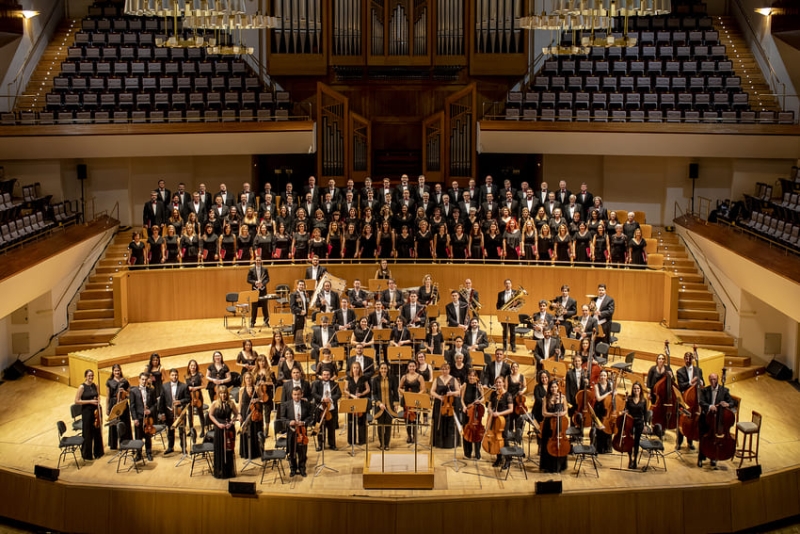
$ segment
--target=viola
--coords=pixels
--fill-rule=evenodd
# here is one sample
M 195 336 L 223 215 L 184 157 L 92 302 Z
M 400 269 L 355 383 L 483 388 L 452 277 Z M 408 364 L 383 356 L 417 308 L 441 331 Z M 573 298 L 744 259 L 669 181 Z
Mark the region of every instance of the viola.
M 225 450 L 228 451 L 235 451 L 235 430 L 233 426 L 230 427 L 223 430 Z
M 463 437 L 467 442 L 474 443 L 482 442 L 485 434 L 485 429 L 482 422 L 485 412 L 485 407 L 479 403 L 473 403 L 468 407 L 467 412 L 468 421 L 463 430 Z
M 571 445 L 567 436 L 566 431 L 569 426 L 569 418 L 565 415 L 561 416 L 552 417 L 550 422 L 551 428 L 551 435 L 547 443 L 547 450 L 550 455 L 554 457 L 564 457 L 568 455 L 571 449 Z
M 249 416 L 252 422 L 260 422 L 264 420 L 262 406 L 260 401 L 258 397 L 254 397 L 254 401 L 251 403 Z
M 296 439 L 296 445 L 308 445 L 309 441 L 307 430 L 305 425 L 298 425 L 295 427 Z
M 256 387 L 256 391 L 259 402 L 264 403 L 268 403 L 271 399 L 271 392 L 269 387 L 267 383 L 262 383 Z
M 143 432 L 148 435 L 152 436 L 156 434 L 156 430 L 154 424 L 154 418 L 151 413 L 145 416 L 143 420 Z
M 99 404 L 98 404 L 94 412 L 94 427 L 97 428 L 101 428 L 102 426 L 102 411 L 100 408 Z
M 451 395 L 448 395 L 442 398 L 440 410 L 440 416 L 445 416 L 452 417 L 454 414 L 454 403 L 455 397 Z
M 416 421 L 417 417 L 417 412 L 405 405 L 404 410 L 404 419 L 409 423 L 413 423 Z
M 203 403 L 202 390 L 198 389 L 191 392 L 191 407 L 203 409 Z

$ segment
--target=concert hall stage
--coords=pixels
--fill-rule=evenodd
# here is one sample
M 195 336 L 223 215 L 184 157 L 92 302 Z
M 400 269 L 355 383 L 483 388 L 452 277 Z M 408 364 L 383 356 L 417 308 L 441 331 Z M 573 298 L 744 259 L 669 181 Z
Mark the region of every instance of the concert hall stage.
M 489 532 L 515 525 L 533 532 L 732 532 L 800 513 L 800 430 L 800 412 L 789 409 L 800 401 L 800 394 L 789 384 L 765 376 L 729 383 L 732 394 L 742 398 L 741 420 L 749 420 L 752 409 L 764 415 L 760 455 L 763 474 L 757 481 L 738 483 L 735 463 L 722 461 L 717 469 L 697 468 L 695 451 L 667 455 L 666 468 L 627 471 L 627 459 L 616 454 L 600 456 L 599 478 L 587 462 L 576 477 L 573 457 L 562 475 L 538 473 L 535 442 L 525 463 L 527 477 L 514 465 L 507 481 L 504 472 L 493 468 L 487 454 L 481 462 L 470 461 L 455 472 L 452 450 L 433 450 L 434 486 L 432 490 L 371 490 L 363 489 L 364 451 L 351 457 L 343 430 L 337 436 L 338 450 L 326 452 L 325 463 L 339 471 L 312 476 L 320 455 L 310 448 L 308 478 L 295 477 L 283 485 L 275 472 L 268 470 L 262 485 L 260 468 L 250 467 L 233 480 L 256 483 L 257 495 L 253 498 L 228 497 L 228 481 L 214 479 L 207 471 L 189 477 L 189 460 L 176 467 L 180 454 L 164 457 L 160 439 L 154 441 L 154 460 L 141 472 L 116 472 L 116 462 L 108 465 L 112 453 L 77 470 L 71 459 L 62 464 L 59 482 L 51 483 L 33 478 L 34 464 L 55 467 L 58 457 L 56 420 L 67 420 L 76 389 L 67 385 L 68 370 L 61 370 L 62 383 L 30 376 L 0 386 L 0 403 L 8 408 L 0 414 L 0 482 L 3 488 L 0 515 L 57 530 L 71 532 L 128 532 L 143 529 L 186 532 L 263 528 L 266 523 L 282 531 L 303 532 L 330 527 L 351 532 L 415 532 L 431 528 L 435 532 Z M 196 358 L 204 370 L 210 361 L 212 349 L 220 348 L 232 369 L 243 338 L 236 335 L 238 321 L 225 330 L 221 318 L 127 324 L 107 348 L 84 351 L 70 363 L 77 368 L 98 366 L 103 384 L 109 364 L 120 361 L 128 378 L 141 372 L 149 352 L 160 351 L 164 367 L 184 369 L 189 358 Z M 637 350 L 634 372 L 645 374 L 666 338 L 671 341 L 674 366 L 685 349 L 672 331 L 656 322 L 623 321 L 622 351 Z M 562 495 L 535 495 L 536 481 L 560 480 L 564 486 Z M 393 436 L 392 450 L 410 452 L 402 426 Z M 706 372 L 722 356 L 700 349 L 700 363 Z M 268 328 L 254 336 L 256 350 L 263 351 L 271 334 Z M 674 450 L 675 434 L 669 431 L 664 441 L 667 454 Z M 530 381 L 534 369 L 524 364 L 523 371 Z M 518 352 L 508 357 L 525 357 L 518 342 Z M 493 320 L 493 335 L 499 334 L 499 325 Z M 377 453 L 376 442 L 370 443 L 370 454 Z M 427 445 L 429 437 L 425 432 L 419 443 Z

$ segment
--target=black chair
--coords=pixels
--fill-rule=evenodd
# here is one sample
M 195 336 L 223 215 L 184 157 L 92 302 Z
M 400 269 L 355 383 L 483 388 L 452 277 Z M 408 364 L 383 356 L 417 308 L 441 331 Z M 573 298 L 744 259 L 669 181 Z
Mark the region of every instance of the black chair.
M 572 449 L 572 454 L 576 457 L 574 466 L 576 477 L 579 477 L 582 466 L 587 457 L 591 460 L 597 476 L 599 479 L 599 472 L 597 466 L 597 450 L 594 444 L 596 433 L 597 431 L 595 427 L 591 427 L 590 434 L 589 444 L 583 444 L 583 431 L 581 427 L 581 439 L 579 443 L 573 444 Z
M 646 419 L 642 437 L 639 442 L 640 450 L 640 461 L 646 452 L 648 456 L 647 462 L 641 471 L 645 472 L 651 468 L 651 460 L 656 457 L 656 466 L 652 466 L 653 470 L 662 460 L 665 473 L 667 469 L 664 453 L 663 428 L 658 424 L 652 425 L 652 410 L 649 410 L 646 415 Z
M 81 406 L 77 404 L 73 404 L 70 408 L 71 418 L 72 416 L 72 432 L 82 433 L 82 410 Z
M 618 362 L 611 365 L 611 368 L 621 373 L 623 380 L 626 373 L 630 373 L 632 371 L 632 367 L 635 357 L 635 352 L 631 352 L 626 355 L 624 362 Z M 623 384 L 624 387 L 624 381 Z
M 236 304 L 238 302 L 239 294 L 238 292 L 234 292 L 230 293 L 227 293 L 225 298 L 227 306 L 225 307 L 226 313 L 224 317 L 224 327 L 228 329 L 228 318 L 231 316 L 236 317 L 238 312 Z
M 64 436 L 67 430 L 66 425 L 63 421 L 58 421 L 57 426 L 59 438 L 59 443 L 60 455 L 58 461 L 57 469 L 59 469 L 62 460 L 66 459 L 67 455 L 72 454 L 77 469 L 81 469 L 77 459 L 76 451 L 80 449 L 84 443 L 84 439 L 81 435 L 69 436 Z
M 526 480 L 528 479 L 524 463 L 525 454 L 523 448 L 520 446 L 511 446 L 505 447 L 506 446 L 500 448 L 500 455 L 510 459 L 512 464 L 516 464 L 524 474 Z M 511 466 L 505 470 L 506 472 L 504 480 L 507 480 L 510 474 Z
M 594 353 L 594 357 L 597 362 L 601 365 L 605 365 L 608 361 L 608 357 L 609 345 L 603 342 L 599 342 L 595 344 Z
M 118 446 L 118 458 L 117 473 L 120 473 L 120 463 L 126 464 L 128 455 L 132 460 L 132 466 L 128 468 L 128 472 L 133 467 L 138 474 L 140 469 L 138 463 L 141 459 L 143 467 L 145 463 L 142 453 L 145 444 L 143 440 L 124 440 L 120 439 Z M 124 435 L 127 430 L 127 428 L 124 422 L 117 422 L 117 428 L 118 436 Z
M 285 473 L 283 462 L 287 456 L 286 450 L 278 448 L 272 449 L 264 449 L 265 439 L 263 432 L 258 432 L 258 440 L 262 453 L 261 457 L 262 465 L 261 479 L 260 483 L 263 484 L 263 482 L 268 464 L 270 464 L 270 468 L 274 470 L 276 466 L 282 484 L 286 483 L 284 479 Z M 276 421 L 276 434 L 277 430 L 278 421 Z
M 612 321 L 609 326 L 609 345 L 611 346 L 611 350 L 615 350 L 615 355 L 621 357 L 621 350 L 620 346 L 615 344 L 619 342 L 619 338 L 614 335 L 621 333 L 621 324 L 617 322 Z
M 190 472 L 190 477 L 192 477 L 196 459 L 199 457 L 205 460 L 208 466 L 209 472 L 213 472 L 213 467 L 211 459 L 214 453 L 214 448 L 213 437 L 209 438 L 212 432 L 208 432 L 204 441 L 198 445 L 196 442 L 197 438 L 197 434 L 196 429 L 192 428 L 190 431 L 191 446 L 190 450 L 190 454 L 192 461 Z

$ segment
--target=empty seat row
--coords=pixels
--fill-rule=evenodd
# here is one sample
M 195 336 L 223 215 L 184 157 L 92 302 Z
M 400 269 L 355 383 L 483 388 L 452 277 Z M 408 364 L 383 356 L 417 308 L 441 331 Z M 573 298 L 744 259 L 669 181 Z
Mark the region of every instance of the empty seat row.
M 728 60 L 700 60 L 690 59 L 665 61 L 661 60 L 638 60 L 615 59 L 610 61 L 604 60 L 584 60 L 565 62 L 546 62 L 539 75 L 555 77 L 565 77 L 577 75 L 595 75 L 599 76 L 613 74 L 619 75 L 640 74 L 658 75 L 662 73 L 676 75 L 682 74 L 689 75 L 697 74 L 708 75 L 733 73 L 733 62 Z
M 89 76 L 93 75 L 104 76 L 133 74 L 138 75 L 167 75 L 174 76 L 182 74 L 208 76 L 217 75 L 234 76 L 247 76 L 248 71 L 245 65 L 239 62 L 232 63 L 226 72 L 224 66 L 216 70 L 204 62 L 182 61 L 141 60 L 137 61 L 102 61 L 82 60 L 78 61 L 68 61 L 61 64 L 61 75 L 66 77 L 77 76 Z
M 187 94 L 183 92 L 137 92 L 103 92 L 99 93 L 87 92 L 81 94 L 75 93 L 49 93 L 46 97 L 46 108 L 52 110 L 58 110 L 62 108 L 72 109 L 123 108 L 131 108 L 148 109 L 152 107 L 163 109 L 192 107 L 204 107 L 253 108 L 259 107 L 266 108 L 271 108 L 276 100 L 273 94 L 268 92 L 259 93 L 253 92 L 227 91 L 223 92 L 213 91 L 202 92 L 198 91 L 193 91 Z M 280 108 L 288 107 L 288 101 L 281 99 Z
M 124 32 L 128 31 L 137 32 L 142 31 L 155 32 L 173 29 L 173 22 L 171 19 L 165 24 L 162 19 L 156 18 L 132 17 L 126 17 L 108 18 L 114 15 L 98 13 L 92 13 L 90 8 L 90 16 L 81 20 L 81 30 L 87 32 L 92 32 L 96 31 L 103 32 Z M 178 30 L 182 29 L 182 19 L 178 19 Z
M 15 220 L 4 223 L 0 225 L 0 247 L 5 248 L 32 237 L 37 234 L 46 230 L 53 226 L 53 222 L 45 217 L 41 211 L 28 215 L 26 215 Z
M 693 91 L 728 92 L 738 92 L 742 90 L 740 77 L 716 75 L 710 76 L 654 76 L 646 75 L 642 76 L 612 75 L 602 77 L 598 76 L 544 76 L 540 75 L 535 77 L 531 89 L 533 91 L 578 91 L 582 90 L 593 91 L 609 91 L 626 90 L 649 91 L 654 90 L 658 92 L 667 91 L 682 91 L 689 90 Z
M 223 109 L 153 110 L 149 111 L 139 110 L 124 110 L 118 109 L 109 111 L 78 111 L 42 112 L 38 114 L 38 124 L 48 125 L 59 124 L 126 124 L 190 122 L 203 121 L 207 122 L 258 121 L 281 121 L 289 119 L 289 110 L 251 109 Z
M 581 109 L 577 110 L 548 108 L 539 110 L 533 109 L 520 110 L 516 108 L 506 108 L 505 120 L 526 120 L 578 122 L 628 122 L 705 123 L 776 124 L 792 124 L 794 115 L 790 112 L 783 112 L 777 116 L 774 112 L 732 111 L 721 112 L 711 111 L 702 112 L 694 111 L 671 110 L 665 112 L 661 110 L 629 110 Z M 782 120 L 787 122 L 778 122 Z
M 743 226 L 767 239 L 774 240 L 795 248 L 800 248 L 800 226 L 791 222 L 780 219 L 763 213 L 751 212 L 749 219 L 742 221 Z
M 746 111 L 749 107 L 749 95 L 743 92 L 731 94 L 727 92 L 709 93 L 682 92 L 678 93 L 662 93 L 617 92 L 613 93 L 580 91 L 563 91 L 558 93 L 552 92 L 528 92 L 524 96 L 520 93 L 509 93 L 506 108 L 534 109 L 539 108 L 576 108 L 611 109 L 615 108 L 652 109 L 690 109 L 703 110 L 714 109 L 724 111 L 729 109 Z
M 55 77 L 53 81 L 53 92 L 74 92 L 81 93 L 87 91 L 147 91 L 166 90 L 170 91 L 215 90 L 259 90 L 262 84 L 257 77 L 229 76 L 174 76 L 164 75 L 160 76 L 140 75 L 135 73 L 121 76 L 115 75 L 106 77 L 102 76 L 75 76 L 62 75 Z

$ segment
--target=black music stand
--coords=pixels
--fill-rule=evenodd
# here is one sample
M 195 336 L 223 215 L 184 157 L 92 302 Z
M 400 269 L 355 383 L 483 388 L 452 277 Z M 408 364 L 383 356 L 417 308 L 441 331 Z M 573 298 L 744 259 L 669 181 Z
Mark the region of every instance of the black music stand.
M 367 409 L 368 399 L 364 398 L 360 398 L 356 399 L 344 399 L 340 400 L 339 411 L 351 416 L 351 421 L 352 425 L 350 431 L 351 450 L 350 454 L 354 458 L 356 449 L 363 451 L 361 447 L 356 445 L 357 437 L 357 419 L 360 414 L 366 413 Z

